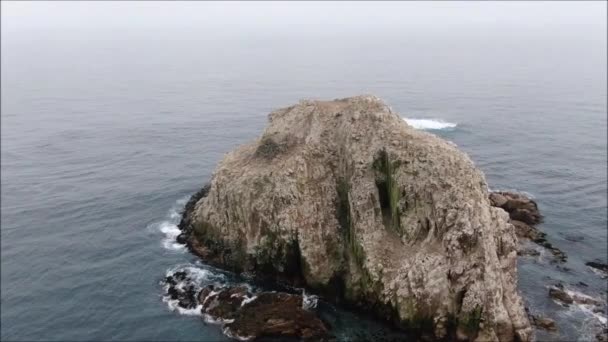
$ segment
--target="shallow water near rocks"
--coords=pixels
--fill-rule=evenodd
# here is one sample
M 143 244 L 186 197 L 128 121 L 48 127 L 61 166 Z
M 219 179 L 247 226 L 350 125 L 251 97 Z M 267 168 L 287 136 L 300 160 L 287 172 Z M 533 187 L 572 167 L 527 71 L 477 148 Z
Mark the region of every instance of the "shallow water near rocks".
M 112 32 L 98 31 L 86 33 L 50 31 L 41 33 L 23 32 L 2 37 L 1 214 L 1 340 L 175 340 L 226 341 L 218 325 L 205 324 L 200 316 L 180 314 L 164 301 L 161 281 L 168 271 L 187 266 L 200 271 L 202 281 L 236 281 L 230 275 L 202 264 L 174 241 L 179 213 L 189 196 L 206 183 L 223 154 L 261 134 L 270 110 L 289 105 L 303 98 L 337 98 L 370 92 L 386 100 L 392 109 L 461 147 L 485 173 L 491 189 L 520 189 L 533 195 L 546 219 L 538 228 L 549 234 L 546 239 L 569 255 L 565 265 L 552 264 L 550 255 L 519 258 L 519 285 L 531 312 L 557 320 L 558 333 L 538 332 L 539 340 L 590 340 L 601 319 L 581 307 L 562 307 L 548 297 L 548 286 L 560 280 L 568 289 L 596 297 L 606 293 L 606 282 L 584 264 L 595 259 L 606 262 L 607 245 L 606 50 L 606 39 L 534 36 L 483 36 L 400 35 L 327 38 L 206 39 L 196 32 L 122 32 L 119 40 Z M 349 312 L 326 310 L 341 341 L 390 333 L 386 327 Z

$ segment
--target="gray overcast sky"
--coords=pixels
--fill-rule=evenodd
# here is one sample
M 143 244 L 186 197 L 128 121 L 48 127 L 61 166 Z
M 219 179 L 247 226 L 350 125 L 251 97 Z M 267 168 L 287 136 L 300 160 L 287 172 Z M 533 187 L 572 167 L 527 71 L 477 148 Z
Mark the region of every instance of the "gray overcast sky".
M 490 29 L 557 30 L 571 32 L 606 32 L 606 1 L 575 2 L 522 2 L 435 2 L 226 2 L 126 2 L 104 1 L 89 2 L 83 1 L 40 1 L 28 2 L 3 0 L 1 4 L 2 10 L 2 28 L 8 31 L 37 28 L 47 29 L 58 28 L 195 28 L 219 30 L 226 33 L 240 33 L 252 31 L 311 32 L 334 32 L 423 29 L 427 30 L 460 29 Z

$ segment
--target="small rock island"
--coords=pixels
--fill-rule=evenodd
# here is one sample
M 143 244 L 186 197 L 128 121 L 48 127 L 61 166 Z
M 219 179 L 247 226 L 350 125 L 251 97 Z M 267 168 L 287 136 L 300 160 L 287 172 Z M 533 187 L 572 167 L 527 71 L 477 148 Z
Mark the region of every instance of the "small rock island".
M 373 96 L 359 96 L 331 101 L 302 101 L 296 105 L 274 111 L 269 116 L 269 123 L 260 138 L 227 154 L 215 170 L 210 183 L 193 196 L 186 206 L 180 226 L 182 233 L 178 239 L 209 264 L 239 273 L 245 273 L 302 287 L 329 300 L 359 308 L 408 331 L 430 340 L 493 341 L 528 341 L 532 339 L 532 327 L 517 288 L 518 235 L 544 242 L 543 238 L 528 227 L 540 220 L 534 203 L 508 208 L 519 199 L 503 194 L 490 195 L 483 173 L 455 145 L 432 134 L 414 129 L 380 99 Z M 219 289 L 207 288 L 191 297 L 203 304 L 203 311 L 227 319 L 227 332 L 247 339 L 267 335 L 318 339 L 328 335 L 328 327 L 306 312 L 302 296 L 291 297 L 272 292 L 256 296 L 238 288 Z M 246 317 L 247 306 L 255 304 L 261 311 L 251 310 L 268 319 L 258 322 Z M 288 307 L 281 311 L 268 304 L 274 297 Z M 280 317 L 272 317 L 273 310 L 281 312 Z M 234 321 L 247 321 L 238 327 Z

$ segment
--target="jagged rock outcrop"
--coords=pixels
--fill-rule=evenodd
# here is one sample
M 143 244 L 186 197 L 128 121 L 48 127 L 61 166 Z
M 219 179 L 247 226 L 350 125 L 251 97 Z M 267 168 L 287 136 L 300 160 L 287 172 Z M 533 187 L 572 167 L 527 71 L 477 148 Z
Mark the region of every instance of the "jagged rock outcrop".
M 535 201 L 520 193 L 504 191 L 497 191 L 489 194 L 490 203 L 494 206 L 503 209 L 509 214 L 510 222 L 514 227 L 517 236 L 522 239 L 528 239 L 537 244 L 549 250 L 553 255 L 556 261 L 560 262 L 564 262 L 568 259 L 565 253 L 547 241 L 546 234 L 537 229 L 535 225 L 542 222 L 542 216 Z M 539 255 L 533 250 L 525 250 L 520 250 L 520 255 Z
M 329 341 L 334 339 L 329 331 L 329 325 L 320 318 L 316 311 L 316 299 L 297 294 L 278 292 L 253 292 L 246 286 L 208 285 L 201 288 L 199 284 L 187 270 L 180 270 L 167 275 L 163 282 L 166 293 L 166 300 L 174 301 L 179 308 L 193 310 L 199 310 L 205 321 L 210 323 L 221 324 L 224 334 L 239 340 L 251 340 L 265 338 L 297 339 L 304 341 Z
M 534 225 L 540 223 L 542 220 L 542 216 L 539 211 L 536 202 L 527 197 L 522 194 L 511 192 L 500 191 L 502 192 L 493 192 L 489 195 L 492 205 L 499 207 L 508 212 L 511 219 L 530 225 Z
M 584 263 L 589 267 L 591 268 L 603 278 L 608 278 L 608 264 L 603 263 L 596 261 L 593 261 L 589 262 Z
M 559 283 L 555 285 L 550 287 L 549 286 L 548 296 L 565 306 L 567 306 L 574 303 L 592 306 L 594 311 L 603 312 L 603 309 L 606 304 L 600 299 L 594 298 L 588 295 L 566 289 L 563 284 Z
M 435 339 L 494 341 L 530 340 L 532 331 L 517 288 L 517 239 L 507 213 L 490 205 L 485 178 L 467 156 L 453 145 L 431 134 L 412 129 L 382 101 L 371 95 L 331 101 L 307 101 L 270 113 L 268 126 L 260 138 L 229 153 L 219 164 L 208 187 L 195 196 L 180 225 L 190 249 L 210 263 L 235 271 L 269 276 L 305 286 L 325 296 L 357 305 L 404 328 L 429 334 Z
M 252 296 L 242 302 L 241 306 L 234 312 L 232 321 L 226 324 L 223 330 L 226 335 L 235 337 L 239 339 L 245 339 L 265 337 L 296 337 L 306 341 L 324 341 L 332 339 L 327 325 L 311 311 L 306 310 L 303 306 L 303 297 L 299 295 L 273 292 L 263 292 Z
M 530 321 L 531 319 L 532 324 L 538 328 L 550 331 L 556 331 L 558 330 L 556 324 L 555 326 L 555 321 L 549 318 L 538 316 L 533 315 L 529 315 Z

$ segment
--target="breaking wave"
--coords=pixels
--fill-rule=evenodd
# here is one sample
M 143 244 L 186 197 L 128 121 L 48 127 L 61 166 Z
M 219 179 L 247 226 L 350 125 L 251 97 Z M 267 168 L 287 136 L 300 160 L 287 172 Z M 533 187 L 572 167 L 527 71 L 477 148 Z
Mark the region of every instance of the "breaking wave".
M 223 283 L 226 281 L 225 276 L 219 273 L 190 264 L 186 265 L 180 265 L 167 270 L 164 276 L 174 278 L 176 282 L 174 286 L 176 289 L 185 290 L 188 286 L 192 286 L 192 290 L 197 294 L 204 285 Z M 198 303 L 195 307 L 189 308 L 184 308 L 179 305 L 179 300 L 171 297 L 167 292 L 171 285 L 166 282 L 161 282 L 165 295 L 162 296 L 162 301 L 167 304 L 168 308 L 172 311 L 175 311 L 183 315 L 201 316 L 202 305 Z M 176 279 L 176 273 L 183 273 L 184 277 L 181 279 Z
M 181 213 L 189 197 L 184 197 L 175 202 L 168 212 L 165 218 L 161 221 L 153 223 L 148 226 L 149 229 L 160 232 L 165 235 L 161 242 L 161 243 L 164 248 L 171 251 L 179 251 L 186 252 L 186 246 L 177 242 L 176 238 L 182 231 L 177 227 L 181 218 Z
M 581 311 L 588 316 L 592 317 L 596 319 L 604 326 L 608 324 L 608 317 L 605 316 L 604 310 L 600 310 L 595 306 L 587 303 L 577 301 L 587 300 L 588 301 L 596 301 L 600 302 L 602 307 L 606 305 L 606 302 L 602 303 L 602 300 L 598 299 L 577 291 L 571 290 L 566 290 L 566 293 L 575 300 L 575 306 L 573 307 Z
M 452 123 L 437 119 L 416 119 L 404 118 L 403 120 L 412 127 L 416 129 L 425 130 L 447 130 L 454 129 L 457 125 L 456 123 Z

